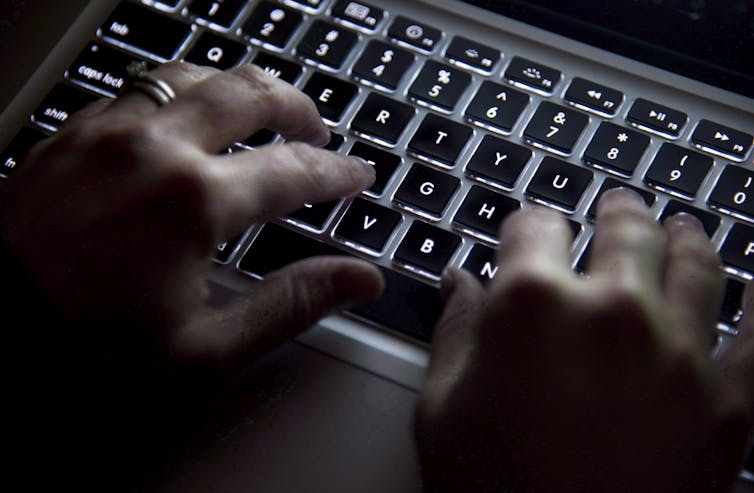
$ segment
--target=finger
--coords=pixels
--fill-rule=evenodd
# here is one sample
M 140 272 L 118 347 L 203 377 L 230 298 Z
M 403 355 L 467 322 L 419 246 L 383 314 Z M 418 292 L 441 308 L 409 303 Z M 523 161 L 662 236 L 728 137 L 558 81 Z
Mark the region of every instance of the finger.
M 744 314 L 739 324 L 739 333 L 729 351 L 723 356 L 722 363 L 725 377 L 732 383 L 734 391 L 740 392 L 748 401 L 749 407 L 754 414 L 754 283 L 749 282 L 743 296 L 743 306 Z
M 497 263 L 500 267 L 498 274 L 492 282 L 492 290 L 496 291 L 512 277 L 516 277 L 524 271 L 526 276 L 533 275 L 555 278 L 568 279 L 574 277 L 570 267 L 570 250 L 572 242 L 572 232 L 560 213 L 541 207 L 537 207 L 512 214 L 502 223 L 500 235 L 500 245 L 497 256 Z
M 243 363 L 287 341 L 329 314 L 344 308 L 368 302 L 378 298 L 384 286 L 382 276 L 377 267 L 367 262 L 345 257 L 318 257 L 299 262 L 273 273 L 225 310 L 216 312 L 190 325 L 178 334 L 173 342 L 177 354 L 203 361 L 217 367 L 231 367 L 238 363 Z
M 443 274 L 441 288 L 441 293 L 445 302 L 443 313 L 435 328 L 433 336 L 431 357 L 428 372 L 428 386 L 425 390 L 425 394 L 431 394 L 435 385 L 439 389 L 445 388 L 448 379 L 455 379 L 464 366 L 464 362 L 468 357 L 474 341 L 473 330 L 478 314 L 482 312 L 486 297 L 485 288 L 466 270 L 447 268 Z
M 64 124 L 64 127 L 71 125 L 80 120 L 84 119 L 91 118 L 101 113 L 111 106 L 110 105 L 115 101 L 109 98 L 102 98 L 86 105 L 86 106 L 69 117 Z
M 613 285 L 623 285 L 640 287 L 651 293 L 659 292 L 662 278 L 662 268 L 665 252 L 666 236 L 661 226 L 655 221 L 651 210 L 647 208 L 640 196 L 628 189 L 614 189 L 605 193 L 599 202 L 589 268 L 590 276 L 596 280 L 602 279 Z
M 280 145 L 268 146 L 255 151 L 243 152 L 220 158 L 218 166 L 212 168 L 222 191 L 222 202 L 224 226 L 223 233 L 232 235 L 237 229 L 245 227 L 252 220 L 277 217 L 298 209 L 309 203 L 318 203 L 353 195 L 371 186 L 375 178 L 374 168 L 362 160 L 320 149 L 301 143 L 289 143 Z
M 722 301 L 723 289 L 723 279 L 720 267 L 720 260 L 706 234 L 702 225 L 697 218 L 687 214 L 678 214 L 666 220 L 663 226 L 668 236 L 664 282 L 665 297 L 671 311 L 680 322 L 681 327 L 688 328 L 697 338 L 698 342 L 708 349 L 710 345 Z
M 194 85 L 221 72 L 213 67 L 200 66 L 186 62 L 177 61 L 164 64 L 149 72 L 151 76 L 167 83 L 173 90 L 178 98 L 185 94 Z M 118 115 L 131 116 L 141 116 L 156 112 L 160 107 L 154 100 L 139 90 L 129 89 L 122 93 L 110 106 L 110 110 L 107 114 L 109 119 Z
M 260 129 L 267 128 L 282 134 L 288 141 L 300 141 L 322 147 L 330 141 L 330 132 L 322 121 L 314 103 L 311 99 L 293 86 L 267 74 L 260 68 L 251 64 L 246 64 L 214 76 L 193 86 L 171 104 L 164 107 L 156 116 L 159 122 L 174 135 L 196 144 L 207 151 L 213 153 L 249 136 Z

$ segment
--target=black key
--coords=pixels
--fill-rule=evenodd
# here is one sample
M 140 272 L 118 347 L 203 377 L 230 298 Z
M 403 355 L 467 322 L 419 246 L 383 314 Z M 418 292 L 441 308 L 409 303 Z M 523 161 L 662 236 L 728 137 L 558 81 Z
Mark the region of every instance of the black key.
M 317 231 L 323 231 L 326 225 L 341 202 L 340 200 L 316 204 L 305 204 L 304 207 L 286 216 L 287 218 L 292 220 L 297 225 Z
M 531 90 L 537 93 L 550 96 L 562 78 L 562 74 L 559 70 L 519 57 L 514 57 L 505 72 L 505 78 L 515 86 Z
M 486 134 L 464 171 L 467 175 L 484 182 L 495 185 L 501 185 L 505 188 L 512 189 L 524 168 L 534 154 L 530 149 Z
M 565 155 L 570 153 L 589 121 L 589 117 L 584 114 L 550 102 L 546 101 L 541 103 L 539 107 L 524 131 L 524 139 L 533 145 L 547 149 Z
M 267 74 L 285 81 L 291 84 L 296 83 L 302 72 L 301 66 L 295 63 L 265 52 L 260 52 L 255 58 L 252 63 L 263 68 Z
M 168 7 L 175 8 L 179 4 L 181 0 L 158 0 L 158 4 L 159 3 Z
M 671 193 L 675 193 L 687 198 L 693 198 L 707 175 L 713 164 L 712 158 L 666 142 L 659 150 L 646 174 L 644 179 L 646 183 L 659 189 Z
M 457 178 L 437 170 L 418 164 L 414 164 L 406 176 L 403 182 L 396 192 L 393 200 L 401 207 L 421 215 L 435 220 L 440 218 L 455 192 L 459 187 L 461 181 Z
M 356 197 L 334 231 L 334 238 L 356 247 L 364 246 L 372 253 L 376 255 L 380 254 L 402 219 L 402 215 L 398 212 L 360 198 Z
M 325 150 L 334 151 L 339 151 L 345 141 L 345 136 L 341 135 L 334 132 L 330 132 L 330 140 L 327 145 L 323 146 Z
M 495 277 L 499 271 L 499 267 L 496 261 L 496 251 L 488 246 L 478 244 L 474 244 L 472 248 L 463 263 L 462 268 L 467 270 L 473 274 L 484 286 Z
M 57 84 L 45 98 L 41 104 L 32 115 L 32 121 L 44 127 L 54 131 L 61 127 L 69 118 L 73 114 L 99 98 L 89 93 L 65 84 Z
M 712 213 L 697 208 L 676 200 L 670 200 L 663 211 L 660 217 L 660 222 L 664 222 L 665 219 L 682 212 L 690 214 L 696 217 L 702 222 L 705 231 L 709 237 L 712 237 L 721 222 L 720 217 Z
M 277 134 L 269 129 L 263 129 L 256 132 L 252 135 L 243 141 L 241 144 L 247 147 L 254 148 L 269 144 L 274 140 Z
M 301 13 L 285 7 L 276 2 L 265 1 L 260 3 L 254 10 L 242 27 L 243 33 L 251 39 L 265 46 L 271 46 L 279 49 L 283 49 L 302 23 L 304 17 Z
M 598 205 L 599 201 L 603 194 L 609 190 L 617 188 L 627 188 L 632 190 L 641 196 L 648 207 L 652 207 L 656 200 L 656 196 L 652 193 L 646 190 L 636 187 L 625 182 L 608 177 L 604 181 L 600 189 L 596 195 L 586 215 L 589 220 L 593 220 L 596 218 Z
M 233 24 L 243 8 L 248 2 L 248 0 L 224 0 L 220 1 L 214 0 L 192 0 L 188 6 L 188 10 L 191 15 L 207 22 L 227 29 Z
M 407 73 L 414 62 L 414 55 L 406 51 L 380 41 L 371 40 L 360 58 L 353 67 L 352 74 L 354 78 L 368 85 L 393 91 L 397 88 L 403 76 Z
M 409 97 L 417 103 L 447 112 L 451 112 L 471 82 L 471 75 L 450 66 L 430 60 L 426 62 L 419 75 L 409 89 Z
M 622 92 L 587 80 L 582 78 L 575 77 L 564 96 L 565 100 L 576 107 L 610 117 L 614 116 L 623 100 L 624 96 Z
M 677 110 L 640 98 L 635 101 L 626 118 L 630 123 L 640 129 L 656 133 L 674 138 L 679 136 L 688 119 L 687 114 Z
M 322 117 L 330 122 L 335 123 L 339 122 L 344 112 L 356 96 L 358 90 L 355 85 L 319 72 L 315 72 L 309 80 L 303 90 L 315 103 Z
M 0 178 L 7 178 L 17 169 L 22 165 L 25 158 L 30 149 L 36 144 L 47 137 L 47 135 L 33 128 L 24 127 L 18 133 L 10 142 L 0 156 Z
M 695 130 L 691 138 L 692 143 L 701 150 L 733 159 L 737 161 L 742 161 L 752 146 L 754 139 L 752 135 L 706 120 L 701 120 Z
M 305 11 L 311 13 L 317 12 L 327 0 L 283 0 L 288 4 Z
M 590 261 L 592 246 L 592 240 L 590 240 L 577 261 L 574 267 L 575 271 L 582 274 L 586 274 L 588 270 Z
M 102 36 L 106 38 L 152 55 L 162 60 L 172 60 L 191 32 L 190 25 L 135 3 L 122 2 L 113 12 L 101 28 Z
M 742 282 L 731 278 L 727 278 L 724 297 L 719 317 L 719 320 L 727 324 L 735 327 L 740 321 L 743 314 L 743 307 L 742 298 L 744 291 L 746 285 Z
M 112 97 L 125 85 L 127 76 L 127 67 L 132 63 L 141 59 L 103 44 L 95 43 L 90 43 L 66 72 L 68 79 L 92 88 L 99 92 Z M 147 64 L 150 70 L 154 68 L 155 64 Z
M 484 81 L 466 110 L 465 115 L 467 119 L 484 128 L 506 134 L 510 133 L 531 98 L 525 94 L 505 86 L 488 81 Z
M 378 197 L 382 195 L 387 185 L 395 173 L 402 161 L 400 156 L 392 154 L 361 142 L 355 142 L 348 155 L 361 157 L 374 167 L 376 172 L 376 178 L 374 184 L 365 193 Z
M 491 73 L 502 55 L 500 51 L 495 49 L 465 38 L 456 36 L 452 41 L 446 50 L 445 56 L 452 64 L 484 74 Z
M 428 54 L 432 53 L 442 38 L 442 32 L 438 29 L 402 16 L 398 16 L 391 26 L 388 32 L 390 39 L 402 45 L 416 49 L 424 53 Z
M 751 193 L 754 189 L 754 173 L 748 169 L 738 166 L 732 165 L 728 165 L 724 170 L 709 198 L 709 203 L 714 207 L 726 213 L 734 215 L 741 215 L 750 220 L 754 221 L 754 198 Z
M 588 170 L 548 156 L 544 158 L 531 181 L 526 191 L 527 196 L 536 202 L 555 205 L 558 209 L 568 212 L 574 212 L 581 197 L 593 179 L 593 173 Z
M 214 254 L 214 260 L 219 263 L 223 264 L 227 264 L 230 260 L 232 256 L 237 249 L 244 234 L 243 233 L 231 239 L 216 246 Z
M 378 301 L 350 309 L 350 312 L 360 317 L 426 342 L 430 340 L 433 329 L 438 320 L 443 308 L 438 289 L 394 271 L 381 268 L 386 287 Z M 241 270 L 261 277 L 297 261 L 316 256 L 349 255 L 338 248 L 304 236 L 274 224 L 266 224 L 258 235 L 240 263 Z
M 352 50 L 358 40 L 358 35 L 339 26 L 319 20 L 312 24 L 309 30 L 299 44 L 297 48 L 297 54 L 311 62 L 335 69 L 339 69 Z
M 433 114 L 427 114 L 408 145 L 408 151 L 412 154 L 444 167 L 452 167 L 473 134 L 470 128 Z
M 351 124 L 351 129 L 357 134 L 385 145 L 394 146 L 407 126 L 414 117 L 416 110 L 409 105 L 395 101 L 376 93 L 370 93 L 364 102 Z
M 198 65 L 209 66 L 222 70 L 227 70 L 239 64 L 249 51 L 248 47 L 242 44 L 209 31 L 205 31 L 187 54 L 184 60 Z
M 754 271 L 754 227 L 740 223 L 736 223 L 732 227 L 720 249 L 720 256 L 724 264 L 746 272 L 750 277 Z
M 337 19 L 347 24 L 369 33 L 375 30 L 385 16 L 385 11 L 381 9 L 365 3 L 348 0 L 339 0 L 332 8 L 332 15 Z
M 418 269 L 420 273 L 427 274 L 433 278 L 439 278 L 444 268 L 449 262 L 461 243 L 460 237 L 447 231 L 415 219 L 406 235 L 396 251 L 393 260 L 398 264 L 413 270 Z
M 500 225 L 508 215 L 520 209 L 521 204 L 516 200 L 474 185 L 470 190 L 456 214 L 453 220 L 455 225 L 466 232 L 480 232 L 488 239 L 497 239 Z
M 602 122 L 587 148 L 583 157 L 584 161 L 595 167 L 624 176 L 630 177 L 639 163 L 650 142 L 650 138 L 644 134 L 607 122 Z

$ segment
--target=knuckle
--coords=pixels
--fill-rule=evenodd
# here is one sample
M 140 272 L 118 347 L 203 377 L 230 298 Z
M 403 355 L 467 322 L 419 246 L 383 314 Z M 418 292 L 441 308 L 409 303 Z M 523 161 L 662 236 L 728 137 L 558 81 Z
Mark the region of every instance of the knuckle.
M 600 290 L 602 294 L 595 307 L 591 323 L 584 328 L 589 330 L 607 345 L 613 345 L 619 348 L 648 349 L 654 345 L 656 337 L 655 330 L 655 323 L 646 293 L 639 282 L 630 282 L 614 283 Z
M 277 97 L 279 92 L 279 88 L 283 83 L 275 78 L 270 76 L 259 67 L 253 64 L 247 63 L 234 68 L 227 73 L 238 81 L 243 85 L 252 87 L 259 95 L 259 100 L 266 100 Z
M 323 193 L 327 189 L 332 179 L 333 170 L 326 160 L 315 159 L 314 155 L 316 151 L 310 145 L 299 142 L 292 142 L 285 145 L 288 151 L 286 158 L 299 165 L 302 173 L 307 182 L 308 189 L 313 191 L 315 195 Z
M 670 249 L 671 253 L 677 260 L 692 263 L 705 270 L 718 270 L 720 265 L 720 259 L 711 242 L 704 235 L 684 235 L 684 237 L 671 239 L 670 244 Z
M 127 119 L 109 120 L 105 126 L 100 122 L 90 122 L 93 126 L 97 123 L 101 125 L 92 133 L 96 136 L 92 144 L 93 151 L 100 155 L 108 156 L 112 163 L 130 166 L 137 166 L 148 160 L 152 162 L 151 156 L 164 144 L 164 132 L 154 124 L 148 120 L 137 122 Z

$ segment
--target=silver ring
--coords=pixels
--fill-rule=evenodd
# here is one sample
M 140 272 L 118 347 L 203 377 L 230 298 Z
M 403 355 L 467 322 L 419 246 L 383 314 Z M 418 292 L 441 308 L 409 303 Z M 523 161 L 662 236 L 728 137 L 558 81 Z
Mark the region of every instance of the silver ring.
M 175 91 L 164 81 L 148 73 L 148 68 L 146 62 L 133 62 L 127 67 L 127 71 L 129 83 L 126 89 L 134 89 L 139 91 L 148 96 L 160 106 L 163 106 L 175 100 L 176 96 Z

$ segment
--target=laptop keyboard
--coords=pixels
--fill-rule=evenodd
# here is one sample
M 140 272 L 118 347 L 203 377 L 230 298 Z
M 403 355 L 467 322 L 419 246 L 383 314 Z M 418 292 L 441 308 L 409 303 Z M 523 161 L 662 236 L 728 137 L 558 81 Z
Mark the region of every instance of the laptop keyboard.
M 377 180 L 360 198 L 309 205 L 267 225 L 253 225 L 246 233 L 217 247 L 215 262 L 248 275 L 261 276 L 292 261 L 323 253 L 353 255 L 373 260 L 388 274 L 387 293 L 378 303 L 351 311 L 355 316 L 427 343 L 440 312 L 438 280 L 445 265 L 462 265 L 486 283 L 497 273 L 494 256 L 498 227 L 506 216 L 529 203 L 543 204 L 566 213 L 574 233 L 574 269 L 582 272 L 589 254 L 588 242 L 597 200 L 608 188 L 629 187 L 641 194 L 648 206 L 658 208 L 658 221 L 682 210 L 700 217 L 710 237 L 716 240 L 729 278 L 719 328 L 722 335 L 735 336 L 740 315 L 740 293 L 754 272 L 754 200 L 751 196 L 754 172 L 742 163 L 751 154 L 752 135 L 723 123 L 689 117 L 686 111 L 654 102 L 651 94 L 633 94 L 537 61 L 525 53 L 507 53 L 460 34 L 364 3 L 338 0 L 227 1 L 177 0 L 144 3 L 126 0 L 119 5 L 30 117 L 29 123 L 0 155 L 0 177 L 10 178 L 30 146 L 56 131 L 72 113 L 100 97 L 114 97 L 125 83 L 125 68 L 134 60 L 145 60 L 152 67 L 177 58 L 226 70 L 241 63 L 256 63 L 269 74 L 296 85 L 314 100 L 324 120 L 334 129 L 329 149 L 364 158 L 376 168 Z M 275 133 L 262 129 L 229 151 L 243 152 L 281 140 Z M 699 196 L 709 196 L 700 209 Z M 647 150 L 659 143 L 653 155 Z

